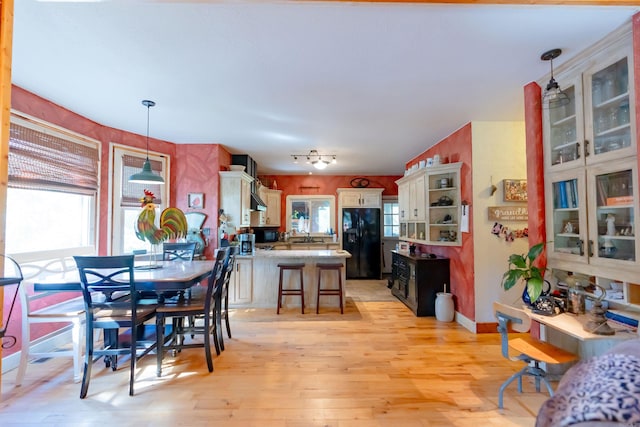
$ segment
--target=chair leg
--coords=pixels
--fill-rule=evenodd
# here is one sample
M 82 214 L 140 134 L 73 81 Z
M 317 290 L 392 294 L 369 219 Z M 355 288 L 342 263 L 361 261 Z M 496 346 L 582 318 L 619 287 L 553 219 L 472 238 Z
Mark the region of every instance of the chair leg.
M 522 375 L 526 372 L 526 368 L 524 369 L 519 371 L 514 374 L 502 384 L 499 390 L 499 396 L 498 407 L 499 409 L 503 409 L 503 397 L 504 391 L 508 385 L 512 383 L 515 379 L 518 379 L 520 384 L 521 384 L 522 379 Z
M 228 338 L 230 339 L 232 338 L 229 320 L 229 299 L 228 294 L 225 295 L 224 312 L 224 316 L 226 327 Z
M 137 340 L 138 336 L 136 328 L 132 328 L 131 336 L 130 353 L 130 370 L 129 391 L 129 395 L 132 396 L 134 395 L 134 387 L 135 371 L 137 355 Z
M 216 297 L 214 305 L 214 317 L 213 321 L 215 322 L 215 330 L 216 336 L 219 342 L 220 349 L 223 351 L 225 350 L 224 343 L 222 328 L 222 302 L 221 297 Z
M 204 340 L 205 356 L 207 364 L 208 370 L 210 372 L 214 371 L 211 350 L 210 339 L 211 333 L 210 335 L 211 321 L 210 314 L 205 314 L 204 319 Z M 216 345 L 216 350 L 219 354 L 217 339 L 214 330 L 214 341 Z
M 18 386 L 22 385 L 29 359 L 30 339 L 30 325 L 25 317 L 22 326 L 22 338 L 21 351 L 20 362 L 17 374 L 16 379 L 15 385 Z
M 72 325 L 73 324 L 71 333 L 72 333 L 73 352 L 74 382 L 79 382 L 81 379 L 81 371 L 82 349 L 82 338 L 83 332 L 81 319 L 77 318 L 72 321 Z
M 86 346 L 85 351 L 84 366 L 84 370 L 81 387 L 80 396 L 81 400 L 85 398 L 87 394 L 91 375 L 91 369 L 93 364 L 94 342 L 93 325 L 91 320 L 87 319 L 86 323 L 85 334 Z
M 157 313 L 156 314 L 156 365 L 156 373 L 157 377 L 161 377 L 162 371 L 162 364 L 164 353 L 163 347 L 164 345 L 164 331 L 165 317 Z

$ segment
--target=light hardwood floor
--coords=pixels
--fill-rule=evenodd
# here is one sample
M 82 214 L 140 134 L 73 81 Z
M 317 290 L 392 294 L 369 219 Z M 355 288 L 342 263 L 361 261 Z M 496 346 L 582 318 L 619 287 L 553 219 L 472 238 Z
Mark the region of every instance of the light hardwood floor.
M 441 323 L 432 318 L 417 318 L 400 302 L 387 296 L 383 282 L 372 283 L 371 295 L 360 282 L 347 287 L 349 295 L 344 316 L 337 308 L 323 307 L 320 314 L 300 314 L 297 309 L 284 310 L 278 317 L 273 310 L 235 309 L 231 319 L 233 339 L 225 339 L 226 350 L 214 360 L 214 373 L 208 374 L 202 349 L 187 349 L 175 357 L 165 357 L 163 378 L 155 378 L 155 356 L 141 359 L 134 397 L 127 396 L 128 362 L 116 372 L 104 368 L 102 361 L 96 362 L 87 398 L 79 399 L 79 384 L 73 383 L 71 361 L 59 358 L 34 363 L 28 368 L 23 387 L 14 388 L 15 370 L 2 376 L 1 426 L 94 426 L 98 425 L 143 426 L 237 426 L 286 427 L 321 426 L 344 427 L 395 426 L 534 426 L 536 412 L 547 397 L 545 393 L 536 393 L 533 384 L 525 379 L 524 394 L 518 394 L 514 383 L 505 394 L 505 410 L 497 410 L 497 394 L 500 384 L 522 365 L 502 358 L 498 334 L 472 334 L 455 323 Z

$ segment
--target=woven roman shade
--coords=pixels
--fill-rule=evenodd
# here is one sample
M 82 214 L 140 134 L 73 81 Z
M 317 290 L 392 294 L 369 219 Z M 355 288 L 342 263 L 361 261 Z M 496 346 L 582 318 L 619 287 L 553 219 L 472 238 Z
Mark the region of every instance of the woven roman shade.
M 99 145 L 95 143 L 82 143 L 65 137 L 62 133 L 49 131 L 45 126 L 40 130 L 18 124 L 11 121 L 10 130 L 8 172 L 8 186 L 14 188 L 55 191 L 83 194 L 96 194 L 99 184 Z

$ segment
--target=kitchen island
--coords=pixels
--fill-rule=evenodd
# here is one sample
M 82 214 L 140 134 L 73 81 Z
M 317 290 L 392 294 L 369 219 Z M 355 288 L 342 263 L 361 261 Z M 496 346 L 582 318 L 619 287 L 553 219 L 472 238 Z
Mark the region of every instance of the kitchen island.
M 340 263 L 345 264 L 345 259 L 352 256 L 349 252 L 341 250 L 256 250 L 254 256 L 239 256 L 238 259 L 252 259 L 252 275 L 244 275 L 245 280 L 251 280 L 251 300 L 240 304 L 231 304 L 235 306 L 270 308 L 276 310 L 277 302 L 279 275 L 278 263 L 306 263 L 303 270 L 304 286 L 305 309 L 315 309 L 317 302 L 318 271 L 316 267 L 317 263 Z M 283 286 L 285 288 L 298 287 L 299 273 L 285 272 Z M 282 302 L 282 308 L 300 308 L 300 296 L 284 296 Z M 324 288 L 338 286 L 337 273 L 323 273 L 322 279 Z M 339 307 L 339 296 L 322 296 L 321 307 Z M 343 286 L 343 293 L 346 277 L 345 267 L 341 271 Z M 235 285 L 247 288 L 248 283 Z

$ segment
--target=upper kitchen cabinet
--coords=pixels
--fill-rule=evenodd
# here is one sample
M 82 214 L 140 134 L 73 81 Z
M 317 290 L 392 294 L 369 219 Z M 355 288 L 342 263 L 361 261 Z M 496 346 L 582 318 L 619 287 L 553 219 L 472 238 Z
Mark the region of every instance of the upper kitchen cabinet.
M 460 171 L 462 163 L 451 163 L 418 170 L 396 181 L 398 188 L 398 196 L 400 228 L 400 240 L 431 245 L 457 246 L 461 244 L 460 227 L 461 194 L 460 181 Z
M 250 175 L 239 171 L 220 171 L 220 209 L 224 210 L 224 213 L 227 217 L 227 225 L 232 229 L 237 229 L 243 227 L 249 227 L 251 220 L 251 183 L 253 179 Z
M 382 196 L 383 188 L 338 188 L 337 190 L 339 198 L 339 208 L 368 207 L 381 208 L 382 204 Z
M 273 190 L 261 185 L 258 191 L 259 197 L 266 203 L 267 207 L 265 212 L 263 212 L 264 216 L 264 222 L 263 226 L 272 227 L 279 227 L 281 223 L 281 206 L 282 190 Z
M 564 65 L 565 71 L 557 76 L 560 86 L 569 93 L 572 102 L 567 106 L 544 111 L 545 189 L 548 267 L 599 277 L 612 277 L 620 280 L 637 281 L 638 261 L 640 243 L 635 234 L 639 224 L 636 214 L 638 209 L 638 170 L 635 119 L 635 109 L 631 28 L 628 24 Z
M 545 164 L 549 172 L 603 162 L 636 154 L 635 127 L 635 110 L 632 45 L 630 26 L 622 29 L 583 54 L 566 64 L 566 70 L 555 77 L 572 102 L 563 107 L 543 110 L 545 151 Z

